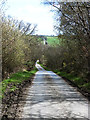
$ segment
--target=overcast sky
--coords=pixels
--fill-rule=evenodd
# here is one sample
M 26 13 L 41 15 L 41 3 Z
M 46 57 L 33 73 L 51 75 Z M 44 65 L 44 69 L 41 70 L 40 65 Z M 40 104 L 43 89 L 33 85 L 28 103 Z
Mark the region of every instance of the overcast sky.
M 51 7 L 47 6 L 45 6 L 42 4 L 41 3 L 42 0 L 8 0 L 7 5 L 8 6 L 6 11 L 6 15 L 9 15 L 19 20 L 24 20 L 25 22 L 29 22 L 35 24 L 37 24 L 38 25 L 36 34 L 51 35 L 55 35 L 55 33 L 53 31 L 53 25 L 54 21 L 53 16 L 54 13 L 50 12 Z

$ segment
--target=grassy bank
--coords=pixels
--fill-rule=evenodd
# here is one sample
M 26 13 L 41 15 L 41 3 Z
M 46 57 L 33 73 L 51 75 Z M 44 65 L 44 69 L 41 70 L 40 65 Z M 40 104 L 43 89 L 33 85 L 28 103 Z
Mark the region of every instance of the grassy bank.
M 37 70 L 35 67 L 33 70 L 29 71 L 26 70 L 15 73 L 9 76 L 11 77 L 2 81 L 2 97 L 1 95 L 2 101 L 2 119 L 6 118 L 5 119 L 5 120 L 11 118 L 9 119 L 14 119 L 16 115 L 16 112 L 18 107 L 18 103 L 20 102 L 19 98 L 21 97 L 19 96 L 22 96 L 24 88 L 28 85 L 28 86 L 31 85 L 33 77 L 33 76 L 37 71 Z
M 87 83 L 84 78 L 80 77 L 70 73 L 62 72 L 55 70 L 54 72 L 60 76 L 61 76 L 67 79 L 68 80 L 69 80 L 78 86 L 78 87 L 87 92 L 90 93 L 90 82 Z
M 9 79 L 6 79 L 2 81 L 2 96 L 0 96 L 0 98 L 3 97 L 4 97 L 4 95 L 7 91 L 10 92 L 14 91 L 18 89 L 17 86 L 17 85 L 22 83 L 23 81 L 28 80 L 31 76 L 35 74 L 37 70 L 35 67 L 34 69 L 30 71 L 26 71 L 26 70 L 15 73 L 11 75 Z
M 67 73 L 62 71 L 56 70 L 51 70 L 54 72 L 58 75 L 64 78 L 65 79 L 67 79 L 65 80 L 71 82 L 71 84 L 79 88 L 82 92 L 83 93 L 85 93 L 83 94 L 89 98 L 90 90 L 90 82 L 86 83 L 88 82 L 85 80 L 86 79 L 81 77 L 74 75 L 76 74 Z M 41 64 L 40 64 L 45 70 L 50 70 L 45 66 L 44 66 Z

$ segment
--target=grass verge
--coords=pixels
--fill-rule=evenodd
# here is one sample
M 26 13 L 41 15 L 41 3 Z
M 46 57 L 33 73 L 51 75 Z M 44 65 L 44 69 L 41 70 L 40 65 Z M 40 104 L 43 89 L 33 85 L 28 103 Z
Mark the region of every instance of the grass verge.
M 57 70 L 51 70 L 54 72 L 58 75 L 62 77 L 63 78 L 73 86 L 78 87 L 81 93 L 84 95 L 90 100 L 90 97 L 89 99 L 90 96 L 89 97 L 90 94 L 90 82 L 87 83 L 84 78 L 82 78 L 73 74 L 64 72 Z M 49 69 L 41 64 L 40 64 L 45 70 L 49 70 Z
M 19 97 L 23 94 L 23 89 L 26 85 L 30 85 L 31 84 L 33 79 L 33 75 L 37 72 L 37 70 L 35 67 L 34 69 L 30 71 L 26 71 L 26 70 L 15 73 L 9 76 L 11 77 L 8 79 L 3 80 L 2 83 L 2 97 L 1 95 L 2 101 L 2 119 L 6 118 L 4 119 L 6 120 L 10 118 L 11 118 L 15 119 L 18 106 L 18 104 L 20 101 Z
M 26 71 L 26 70 L 15 73 L 11 75 L 9 79 L 6 79 L 2 81 L 2 96 L 0 96 L 0 98 L 3 98 L 5 93 L 8 91 L 9 92 L 10 92 L 14 91 L 18 89 L 17 87 L 18 83 L 20 85 L 23 81 L 27 80 L 38 71 L 37 70 L 35 67 L 34 69 L 30 71 Z
M 63 72 L 58 71 L 54 71 L 57 75 L 61 76 L 65 79 L 67 80 L 65 81 L 68 81 L 74 86 L 78 87 L 81 93 L 84 95 L 90 100 L 90 95 L 89 97 L 90 93 L 90 82 L 87 83 L 84 78 L 78 77 L 80 76 L 75 76 L 74 74 Z

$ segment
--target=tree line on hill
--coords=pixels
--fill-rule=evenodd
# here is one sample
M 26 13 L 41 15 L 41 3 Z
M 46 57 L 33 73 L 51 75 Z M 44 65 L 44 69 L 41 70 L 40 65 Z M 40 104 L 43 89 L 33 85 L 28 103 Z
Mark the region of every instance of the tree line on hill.
M 56 0 L 53 2 L 49 0 L 45 0 L 44 4 L 53 6 L 55 14 L 56 23 L 54 26 L 55 29 L 58 33 L 58 38 L 59 38 L 61 42 L 59 43 L 61 44 L 56 47 L 49 47 L 49 48 L 44 50 L 44 53 L 42 58 L 41 59 L 42 64 L 44 60 L 44 64 L 49 68 L 53 70 L 58 69 L 56 70 L 64 71 L 68 73 L 72 73 L 83 78 L 87 83 L 90 82 L 90 3 L 88 2 L 60 2 L 57 0 Z M 62 38 L 62 42 L 61 40 Z

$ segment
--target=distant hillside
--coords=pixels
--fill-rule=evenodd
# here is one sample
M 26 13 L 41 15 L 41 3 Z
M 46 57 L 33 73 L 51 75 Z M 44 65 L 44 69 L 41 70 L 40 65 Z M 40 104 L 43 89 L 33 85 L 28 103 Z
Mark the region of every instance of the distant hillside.
M 60 44 L 60 41 L 57 36 L 47 36 L 47 41 L 48 45 L 52 45 L 51 46 Z
M 59 40 L 57 36 L 48 36 L 40 35 L 39 38 L 39 40 L 43 43 L 46 41 L 49 46 L 55 46 L 60 44 L 60 38 Z

